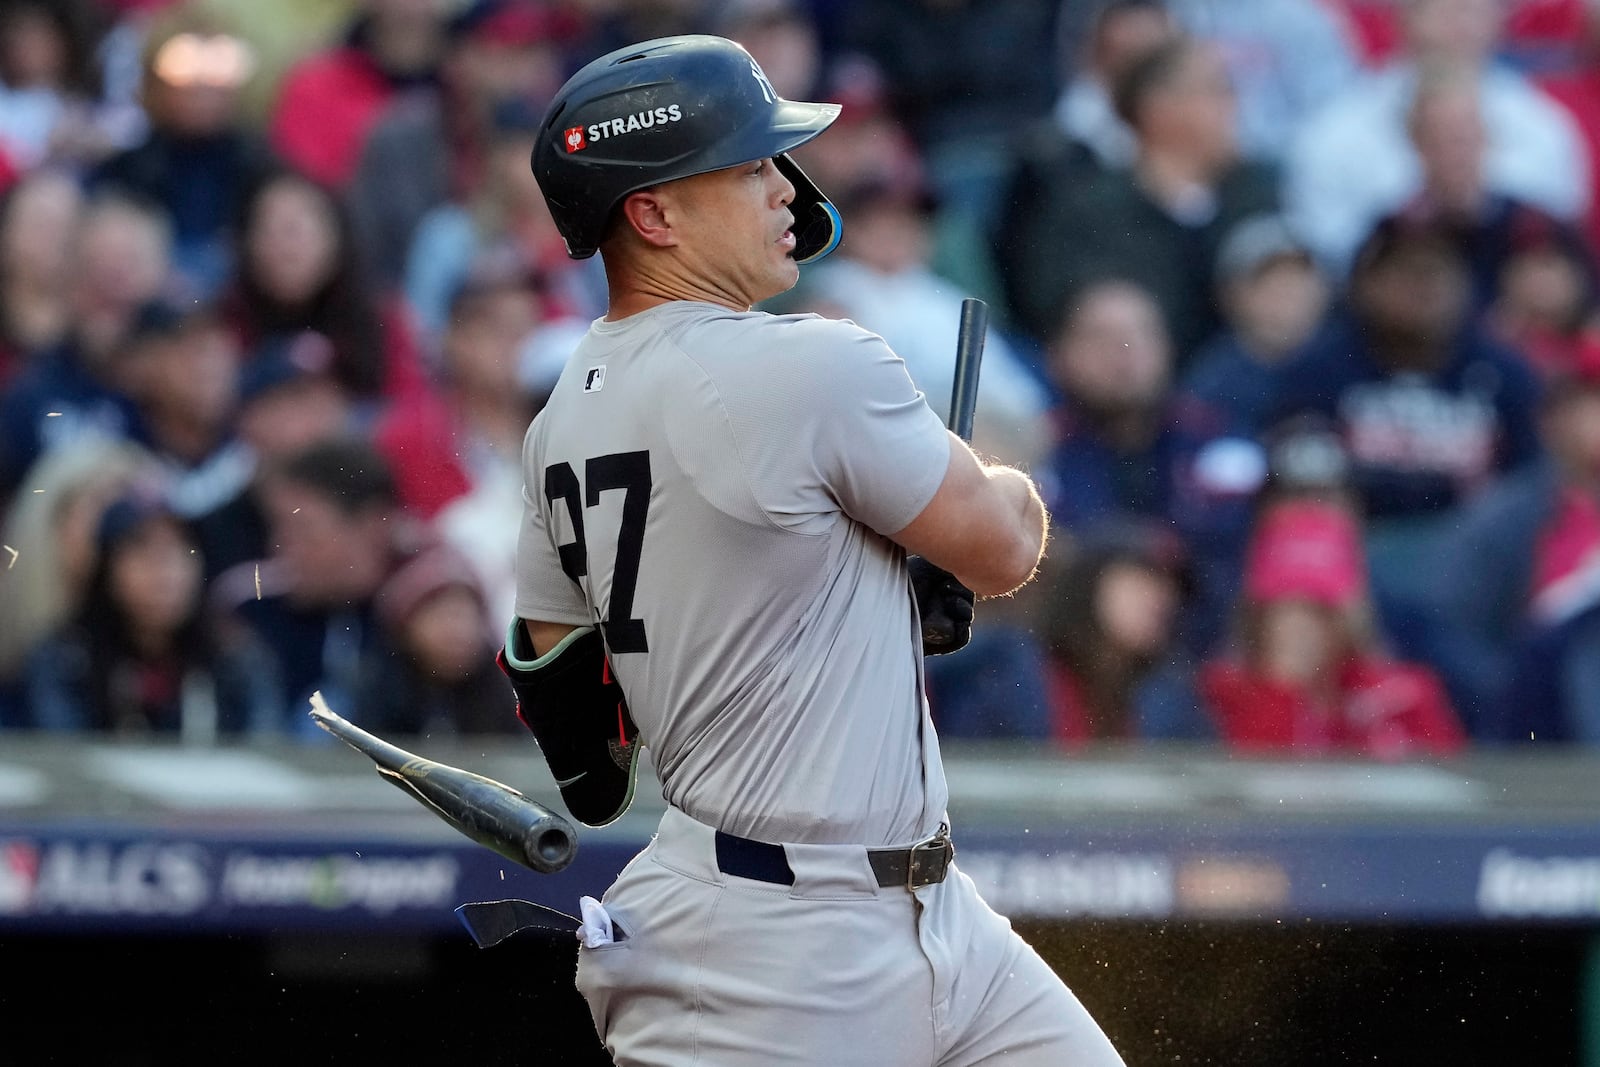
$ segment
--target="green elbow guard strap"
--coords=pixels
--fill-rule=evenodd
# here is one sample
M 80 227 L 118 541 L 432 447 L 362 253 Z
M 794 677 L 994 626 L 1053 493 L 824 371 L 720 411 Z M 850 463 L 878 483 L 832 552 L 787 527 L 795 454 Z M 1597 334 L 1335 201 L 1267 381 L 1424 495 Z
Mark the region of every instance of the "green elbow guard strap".
M 639 748 L 638 729 L 631 717 L 621 689 L 610 672 L 601 633 L 594 627 L 579 627 L 547 653 L 535 659 L 521 619 L 513 620 L 497 661 L 516 691 L 518 716 L 535 737 L 570 813 L 586 826 L 602 826 L 620 817 L 630 805 L 634 792 Z

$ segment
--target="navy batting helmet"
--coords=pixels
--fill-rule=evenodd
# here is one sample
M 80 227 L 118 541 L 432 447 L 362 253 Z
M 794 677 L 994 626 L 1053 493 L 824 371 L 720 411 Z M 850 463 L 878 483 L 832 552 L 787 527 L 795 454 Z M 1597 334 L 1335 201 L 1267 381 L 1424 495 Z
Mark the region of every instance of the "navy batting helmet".
M 532 169 L 571 257 L 582 259 L 594 255 L 614 208 L 630 193 L 664 182 L 771 157 L 794 188 L 795 261 L 805 263 L 819 258 L 836 248 L 843 228 L 837 210 L 786 153 L 816 136 L 839 116 L 839 104 L 789 101 L 780 98 L 752 56 L 735 42 L 711 35 L 684 35 L 653 40 L 609 53 L 581 68 L 557 93 L 540 126 L 532 158 Z

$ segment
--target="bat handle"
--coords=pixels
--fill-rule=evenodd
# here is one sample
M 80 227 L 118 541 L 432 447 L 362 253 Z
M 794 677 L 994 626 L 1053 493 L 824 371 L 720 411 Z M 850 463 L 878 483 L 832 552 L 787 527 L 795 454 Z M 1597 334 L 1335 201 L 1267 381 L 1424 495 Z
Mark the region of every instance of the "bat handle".
M 956 364 L 949 427 L 964 441 L 971 442 L 981 359 L 987 333 L 988 307 L 983 300 L 969 297 L 963 300 L 958 331 Z

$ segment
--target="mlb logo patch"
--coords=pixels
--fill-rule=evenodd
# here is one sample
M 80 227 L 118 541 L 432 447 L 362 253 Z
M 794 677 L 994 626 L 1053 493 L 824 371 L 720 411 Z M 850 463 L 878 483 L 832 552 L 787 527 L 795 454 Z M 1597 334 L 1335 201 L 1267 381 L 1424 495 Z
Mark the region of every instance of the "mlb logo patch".
M 588 369 L 582 390 L 586 393 L 599 392 L 603 386 L 606 369 L 605 364 Z
M 564 134 L 566 149 L 569 153 L 578 151 L 586 147 L 587 142 L 584 127 L 576 126 L 567 129 Z

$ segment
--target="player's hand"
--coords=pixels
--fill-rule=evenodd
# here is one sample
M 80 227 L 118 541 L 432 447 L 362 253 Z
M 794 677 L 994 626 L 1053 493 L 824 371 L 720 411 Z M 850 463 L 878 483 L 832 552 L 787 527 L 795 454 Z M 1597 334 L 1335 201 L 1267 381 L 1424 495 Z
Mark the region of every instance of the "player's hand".
M 946 570 L 938 567 L 919 555 L 907 556 L 907 564 L 922 626 L 925 655 L 940 655 L 958 651 L 969 643 L 975 610 L 975 595 Z

